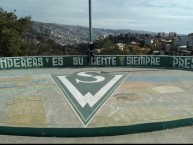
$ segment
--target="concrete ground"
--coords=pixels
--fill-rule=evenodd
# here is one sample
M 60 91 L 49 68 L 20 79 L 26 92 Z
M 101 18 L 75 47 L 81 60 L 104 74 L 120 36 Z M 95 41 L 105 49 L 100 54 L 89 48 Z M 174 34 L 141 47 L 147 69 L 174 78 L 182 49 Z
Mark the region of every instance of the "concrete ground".
M 189 118 L 193 118 L 193 74 L 191 71 L 159 69 L 135 68 L 95 67 L 89 68 L 57 68 L 35 69 L 7 70 L 0 70 L 0 126 L 23 127 L 60 128 L 93 128 L 111 126 L 122 126 L 160 122 L 164 122 Z M 80 106 L 74 106 L 67 97 L 68 96 L 67 91 L 62 89 L 62 84 L 56 81 L 52 76 L 66 76 L 70 74 L 76 74 L 79 72 L 90 72 L 96 71 L 105 72 L 104 76 L 127 75 L 126 79 L 119 83 L 116 88 L 109 92 L 109 97 L 104 99 L 92 112 L 92 107 L 87 108 L 91 110 L 89 115 L 87 110 L 75 110 Z M 0 143 L 193 143 L 193 126 L 188 127 L 185 127 L 145 133 L 138 133 L 118 136 L 98 137 L 65 138 L 53 137 L 32 137 L 12 136 L 0 135 Z M 94 101 L 90 99 L 90 106 L 96 106 Z M 87 91 L 86 85 L 79 88 L 84 91 Z M 98 86 L 93 88 L 94 90 L 98 88 Z M 80 103 L 79 99 L 76 101 Z

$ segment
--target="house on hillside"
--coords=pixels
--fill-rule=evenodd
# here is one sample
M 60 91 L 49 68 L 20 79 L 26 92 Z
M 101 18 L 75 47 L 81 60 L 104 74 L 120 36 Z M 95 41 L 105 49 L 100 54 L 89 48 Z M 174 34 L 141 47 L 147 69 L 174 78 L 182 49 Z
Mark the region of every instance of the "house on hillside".
M 121 51 L 123 51 L 125 46 L 125 44 L 123 43 L 117 43 L 117 45 Z
M 174 41 L 174 45 L 179 46 L 185 46 L 186 44 L 187 48 L 193 48 L 193 36 L 177 36 L 175 40 Z
M 148 45 L 149 46 L 153 44 L 153 39 L 149 38 L 145 38 L 145 45 Z

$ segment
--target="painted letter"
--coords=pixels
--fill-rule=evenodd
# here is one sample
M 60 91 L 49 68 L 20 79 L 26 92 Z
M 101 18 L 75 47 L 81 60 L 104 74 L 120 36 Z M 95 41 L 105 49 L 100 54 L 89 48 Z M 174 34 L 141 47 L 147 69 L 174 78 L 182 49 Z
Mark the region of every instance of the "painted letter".
M 89 78 L 97 79 L 93 81 L 82 81 L 78 79 L 76 79 L 76 82 L 79 83 L 96 83 L 101 82 L 105 80 L 105 78 L 101 76 L 91 75 L 93 74 L 88 74 L 89 72 L 93 73 L 100 74 L 100 72 L 90 71 L 86 71 L 88 72 L 81 72 L 76 75 Z

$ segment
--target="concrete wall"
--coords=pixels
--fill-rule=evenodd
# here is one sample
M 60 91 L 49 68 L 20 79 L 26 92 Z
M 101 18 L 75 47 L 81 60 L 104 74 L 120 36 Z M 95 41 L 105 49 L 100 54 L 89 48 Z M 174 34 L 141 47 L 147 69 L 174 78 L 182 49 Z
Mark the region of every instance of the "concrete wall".
M 158 67 L 171 68 L 180 69 L 193 70 L 193 57 L 189 56 L 162 56 L 154 55 L 156 56 L 150 55 L 147 56 L 143 55 L 128 55 L 130 56 L 121 55 L 101 56 L 103 55 L 99 56 L 95 56 L 95 62 L 90 65 L 95 66 L 104 66 L 129 67 L 153 67 L 160 68 Z M 32 56 L 28 57 L 6 57 L 0 58 L 0 70 L 7 69 L 15 69 L 36 68 L 40 68 L 59 67 L 83 67 L 88 66 L 87 57 L 88 56 L 47 56 L 43 57 L 39 56 L 39 57 L 35 56 Z

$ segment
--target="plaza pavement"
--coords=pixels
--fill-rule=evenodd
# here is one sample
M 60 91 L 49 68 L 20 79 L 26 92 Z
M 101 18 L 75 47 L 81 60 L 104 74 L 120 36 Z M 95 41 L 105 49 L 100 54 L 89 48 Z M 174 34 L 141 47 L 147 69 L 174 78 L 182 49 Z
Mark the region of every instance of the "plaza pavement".
M 140 124 L 144 125 L 148 133 L 138 131 L 131 134 L 117 136 L 81 138 L 80 142 L 74 138 L 49 138 L 40 137 L 37 141 L 49 143 L 55 143 L 59 142 L 82 143 L 92 142 L 99 143 L 107 143 L 109 142 L 116 143 L 188 143 L 193 142 L 193 130 L 192 126 L 193 110 L 193 74 L 191 71 L 159 69 L 106 67 L 92 67 L 88 68 L 56 68 L 9 70 L 0 70 L 0 126 L 5 127 L 43 128 L 94 128 L 124 126 L 134 126 Z M 59 76 L 77 73 L 80 72 L 104 72 L 111 75 L 128 75 L 109 95 L 92 114 L 92 117 L 85 123 L 77 111 L 67 98 L 65 92 L 61 89 L 60 84 L 51 76 Z M 154 127 L 150 127 L 148 132 L 147 124 L 154 126 L 154 123 L 161 123 L 164 125 L 164 121 L 166 126 L 163 131 L 154 131 Z M 32 140 L 37 137 L 28 137 L 10 136 L 10 138 L 26 138 L 26 142 Z M 3 134 L 0 138 L 1 141 L 6 141 L 7 136 Z M 173 127 L 170 123 L 176 123 L 174 131 L 167 127 Z M 189 126 L 182 128 L 177 128 L 177 127 Z M 86 89 L 83 85 L 81 88 Z M 85 113 L 83 109 L 83 115 Z

